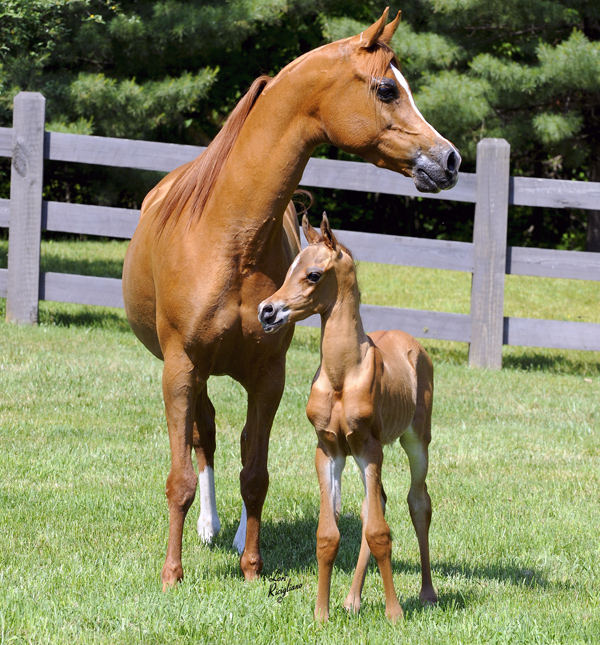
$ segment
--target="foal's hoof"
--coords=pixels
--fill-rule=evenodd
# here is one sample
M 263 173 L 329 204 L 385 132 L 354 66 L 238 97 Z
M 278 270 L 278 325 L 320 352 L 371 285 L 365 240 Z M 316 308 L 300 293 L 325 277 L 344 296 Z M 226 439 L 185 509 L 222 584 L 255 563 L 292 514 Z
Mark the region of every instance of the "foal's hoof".
M 394 624 L 403 619 L 403 613 L 402 609 L 399 604 L 398 607 L 386 608 L 386 617 Z
M 346 610 L 351 614 L 358 614 L 360 610 L 361 606 L 361 601 L 360 597 L 357 597 L 352 594 L 349 594 L 345 601 L 343 605 Z

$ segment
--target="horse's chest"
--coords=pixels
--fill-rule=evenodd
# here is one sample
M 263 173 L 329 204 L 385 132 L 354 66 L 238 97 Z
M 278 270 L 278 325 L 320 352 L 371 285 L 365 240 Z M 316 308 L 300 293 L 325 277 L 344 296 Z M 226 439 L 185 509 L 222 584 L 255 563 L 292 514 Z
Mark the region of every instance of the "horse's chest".
M 345 444 L 347 438 L 354 433 L 372 426 L 374 419 L 374 403 L 371 397 L 362 390 L 345 389 L 342 394 L 327 388 L 320 387 L 317 382 L 313 386 L 307 407 L 307 415 L 320 438 Z

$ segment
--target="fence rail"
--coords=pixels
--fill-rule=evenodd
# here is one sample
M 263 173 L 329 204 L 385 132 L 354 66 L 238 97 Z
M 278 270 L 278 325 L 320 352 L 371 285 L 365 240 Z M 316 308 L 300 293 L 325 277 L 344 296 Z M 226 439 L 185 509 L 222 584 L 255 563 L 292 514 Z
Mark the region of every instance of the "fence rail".
M 507 317 L 503 315 L 505 274 L 600 281 L 600 254 L 506 246 L 506 231 L 509 205 L 521 205 L 600 210 L 600 183 L 509 177 L 509 145 L 502 139 L 486 139 L 479 142 L 476 173 L 461 173 L 457 187 L 440 194 L 418 194 L 411 179 L 362 163 L 311 158 L 302 177 L 300 186 L 354 190 L 466 202 L 476 205 L 473 243 L 434 240 L 343 231 L 339 232 L 358 260 L 468 272 L 472 274 L 471 314 L 462 314 L 362 305 L 365 328 L 401 328 L 418 337 L 469 342 L 469 364 L 500 369 L 502 344 L 600 351 L 600 324 Z M 52 160 L 167 172 L 199 155 L 204 148 L 180 145 L 48 132 L 44 131 L 45 99 L 38 93 L 22 93 L 15 98 L 13 128 L 0 128 L 0 156 L 12 157 L 10 199 L 0 199 L 0 227 L 9 227 L 9 269 L 0 269 L 0 297 L 7 297 L 7 319 L 22 323 L 36 322 L 39 299 L 123 308 L 121 280 L 39 271 L 40 233 L 44 230 L 130 239 L 137 224 L 140 212 L 135 210 L 43 201 L 42 196 L 43 160 Z M 319 325 L 313 317 L 304 324 Z

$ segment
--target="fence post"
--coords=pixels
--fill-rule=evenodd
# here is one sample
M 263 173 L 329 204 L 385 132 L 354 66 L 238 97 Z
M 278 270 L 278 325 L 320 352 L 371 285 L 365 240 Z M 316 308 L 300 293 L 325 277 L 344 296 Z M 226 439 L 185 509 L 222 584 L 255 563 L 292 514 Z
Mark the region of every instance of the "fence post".
M 12 158 L 10 190 L 10 219 L 8 261 L 8 276 L 6 310 L 6 320 L 24 324 L 37 323 L 39 286 L 44 144 L 45 116 L 45 99 L 40 93 L 20 92 L 14 99 Z
M 498 369 L 502 366 L 504 280 L 506 265 L 507 232 L 510 159 L 510 145 L 503 139 L 483 139 L 477 145 L 477 199 L 476 203 L 473 240 L 474 244 L 474 269 L 472 279 L 471 306 L 471 341 L 469 351 L 469 366 Z

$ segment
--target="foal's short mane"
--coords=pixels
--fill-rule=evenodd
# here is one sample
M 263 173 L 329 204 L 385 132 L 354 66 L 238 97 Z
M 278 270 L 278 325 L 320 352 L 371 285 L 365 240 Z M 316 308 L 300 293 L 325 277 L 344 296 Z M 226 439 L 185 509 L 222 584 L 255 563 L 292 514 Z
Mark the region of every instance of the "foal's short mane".
M 161 233 L 169 220 L 177 221 L 186 206 L 190 203 L 188 211 L 190 225 L 199 219 L 211 193 L 215 183 L 238 137 L 244 123 L 261 93 L 272 79 L 268 76 L 264 75 L 256 79 L 247 92 L 234 109 L 223 127 L 204 152 L 190 164 L 183 174 L 179 177 L 165 198 L 158 215 L 159 219 L 158 229 Z

